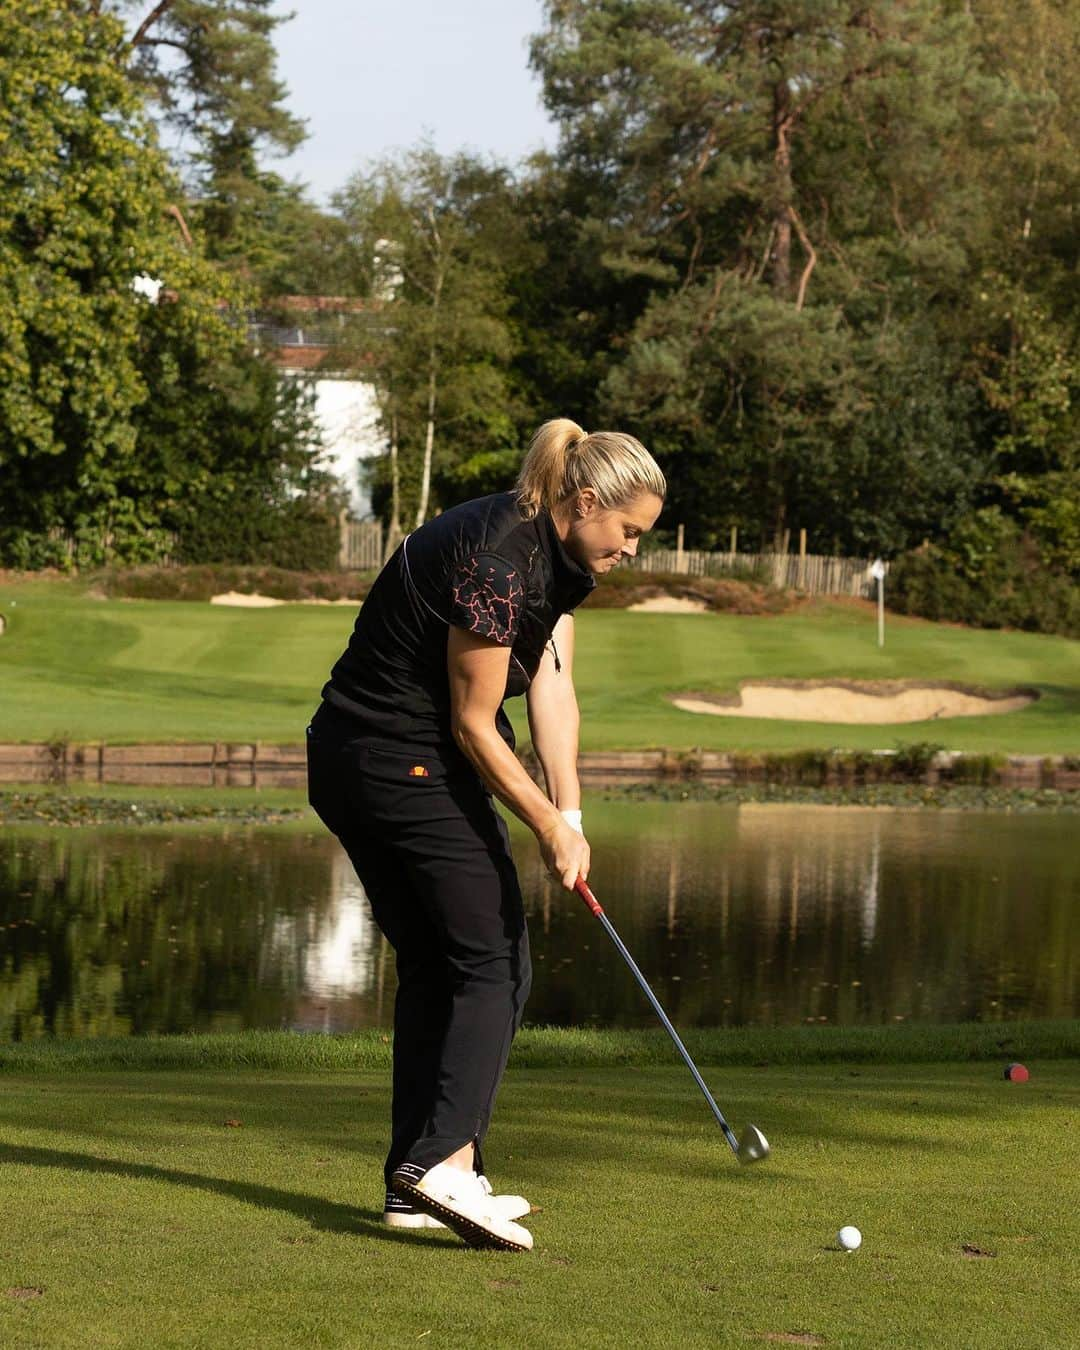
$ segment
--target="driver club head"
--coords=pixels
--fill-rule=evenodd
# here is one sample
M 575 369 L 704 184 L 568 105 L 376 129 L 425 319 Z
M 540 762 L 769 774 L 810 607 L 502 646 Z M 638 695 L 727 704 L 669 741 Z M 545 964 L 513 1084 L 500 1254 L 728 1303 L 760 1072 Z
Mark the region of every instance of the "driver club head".
M 751 1163 L 765 1159 L 769 1154 L 769 1146 L 765 1137 L 755 1125 L 748 1125 L 745 1130 L 740 1141 L 737 1156 L 741 1163 Z

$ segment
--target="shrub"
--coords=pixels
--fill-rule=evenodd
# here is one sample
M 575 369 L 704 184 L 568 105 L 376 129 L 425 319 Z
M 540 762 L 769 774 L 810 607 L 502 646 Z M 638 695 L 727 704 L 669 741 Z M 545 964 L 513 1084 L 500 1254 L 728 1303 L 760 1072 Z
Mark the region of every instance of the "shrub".
M 109 597 L 163 600 L 208 601 L 212 596 L 232 591 L 244 594 L 259 594 L 282 600 L 363 600 L 374 578 L 374 573 L 344 572 L 335 571 L 323 573 L 299 572 L 267 567 L 252 568 L 221 565 L 204 565 L 189 567 L 162 567 L 113 570 L 102 574 L 99 583 Z
M 338 554 L 340 530 L 336 514 L 320 502 L 302 497 L 281 503 L 269 502 L 257 489 L 245 488 L 220 501 L 206 500 L 179 529 L 174 557 L 178 563 L 256 565 L 299 571 L 321 571 L 333 568 Z
M 856 783 L 872 783 L 886 779 L 890 776 L 893 766 L 893 757 L 865 750 L 832 750 L 830 754 L 830 771 L 832 776 L 842 781 Z
M 663 596 L 696 600 L 712 611 L 746 615 L 783 613 L 792 607 L 793 598 L 790 592 L 730 578 L 696 577 L 671 573 L 647 573 L 634 569 L 620 567 L 603 578 L 586 602 L 590 608 L 625 608 L 645 600 Z
M 891 757 L 891 774 L 900 778 L 922 778 L 932 766 L 935 756 L 945 748 L 942 744 L 927 742 L 919 742 L 909 743 L 897 742 L 895 755 Z
M 1003 755 L 987 754 L 965 754 L 957 757 L 947 774 L 949 781 L 960 784 L 983 786 L 991 786 L 999 783 L 1008 764 L 1007 758 Z
M 946 544 L 925 546 L 900 557 L 891 567 L 889 583 L 890 608 L 936 621 L 953 621 L 986 628 L 1011 628 L 1080 637 L 1080 589 L 1072 576 L 1046 566 L 1033 540 L 995 507 L 981 511 L 957 529 Z

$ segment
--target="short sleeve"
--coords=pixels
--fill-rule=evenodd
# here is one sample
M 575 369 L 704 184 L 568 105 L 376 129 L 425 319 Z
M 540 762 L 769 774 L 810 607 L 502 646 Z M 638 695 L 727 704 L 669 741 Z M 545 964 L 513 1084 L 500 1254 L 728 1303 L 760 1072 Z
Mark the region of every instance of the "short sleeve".
M 494 554 L 482 553 L 465 558 L 455 568 L 450 579 L 450 624 L 506 646 L 511 646 L 516 636 L 524 601 L 524 589 L 519 572 L 503 559 Z

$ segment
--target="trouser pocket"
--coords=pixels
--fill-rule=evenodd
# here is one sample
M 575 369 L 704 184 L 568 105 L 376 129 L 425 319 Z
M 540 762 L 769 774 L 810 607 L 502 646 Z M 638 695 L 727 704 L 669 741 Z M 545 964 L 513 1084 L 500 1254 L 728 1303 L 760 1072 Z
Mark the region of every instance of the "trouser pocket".
M 327 828 L 336 835 L 343 834 L 347 823 L 347 787 L 342 770 L 342 746 L 339 740 L 321 735 L 309 725 L 306 734 L 308 802 Z

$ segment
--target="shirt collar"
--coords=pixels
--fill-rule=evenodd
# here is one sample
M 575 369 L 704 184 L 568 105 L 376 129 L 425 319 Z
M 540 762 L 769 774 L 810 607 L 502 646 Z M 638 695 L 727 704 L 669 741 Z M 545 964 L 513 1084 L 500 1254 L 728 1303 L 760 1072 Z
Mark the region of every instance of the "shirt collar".
M 559 594 L 569 600 L 571 607 L 580 603 L 596 586 L 596 577 L 571 557 L 559 535 L 552 516 L 546 508 L 541 508 L 538 517 L 539 533 L 552 567 L 553 578 Z

